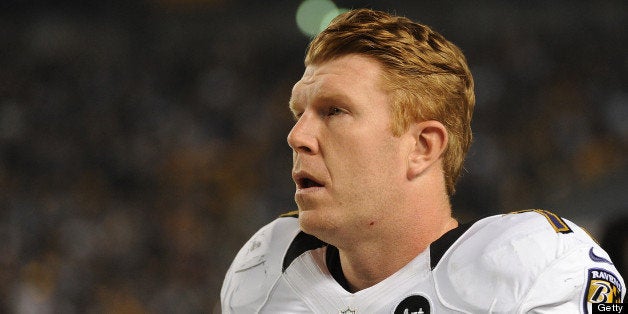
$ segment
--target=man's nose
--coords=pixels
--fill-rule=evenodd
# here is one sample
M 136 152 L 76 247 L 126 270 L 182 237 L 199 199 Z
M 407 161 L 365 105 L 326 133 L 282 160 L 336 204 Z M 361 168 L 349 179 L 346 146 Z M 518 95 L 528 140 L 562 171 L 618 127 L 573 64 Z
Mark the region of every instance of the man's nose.
M 288 135 L 287 140 L 289 145 L 295 153 L 314 154 L 318 153 L 318 146 L 315 129 L 316 129 L 314 121 L 309 117 L 304 114 L 300 117 L 291 130 Z

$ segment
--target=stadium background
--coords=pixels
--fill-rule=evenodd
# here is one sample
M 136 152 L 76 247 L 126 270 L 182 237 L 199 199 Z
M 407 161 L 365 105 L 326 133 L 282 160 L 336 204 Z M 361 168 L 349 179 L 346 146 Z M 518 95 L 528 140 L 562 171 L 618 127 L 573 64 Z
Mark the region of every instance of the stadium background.
M 129 313 L 196 313 L 212 311 L 216 304 L 223 274 L 238 249 L 254 231 L 281 213 L 294 209 L 290 174 L 291 153 L 285 140 L 292 122 L 286 106 L 291 87 L 303 71 L 302 59 L 308 40 L 298 29 L 294 18 L 300 1 L 155 0 L 151 1 L 10 1 L 0 3 L 0 312 L 29 313 L 73 313 L 96 312 Z M 455 214 L 463 220 L 535 206 L 552 210 L 588 228 L 597 238 L 603 238 L 610 222 L 617 224 L 612 230 L 625 229 L 628 212 L 628 5 L 627 1 L 442 1 L 435 4 L 418 1 L 335 1 L 342 8 L 369 6 L 403 15 L 432 26 L 464 49 L 476 79 L 477 105 L 473 125 L 476 138 L 454 201 Z

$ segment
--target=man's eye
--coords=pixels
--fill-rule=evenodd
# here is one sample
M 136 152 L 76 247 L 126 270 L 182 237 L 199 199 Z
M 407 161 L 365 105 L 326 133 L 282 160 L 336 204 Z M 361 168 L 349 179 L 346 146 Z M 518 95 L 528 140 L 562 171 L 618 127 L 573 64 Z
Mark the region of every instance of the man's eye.
M 332 107 L 328 109 L 327 116 L 331 116 L 341 114 L 343 111 L 340 109 L 336 107 Z

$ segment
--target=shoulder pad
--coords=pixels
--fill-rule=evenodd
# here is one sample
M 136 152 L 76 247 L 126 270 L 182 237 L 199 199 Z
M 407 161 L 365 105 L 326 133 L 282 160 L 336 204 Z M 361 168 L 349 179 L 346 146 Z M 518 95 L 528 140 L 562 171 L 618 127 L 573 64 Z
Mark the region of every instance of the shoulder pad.
M 449 304 L 454 308 L 475 312 L 515 312 L 519 303 L 523 300 L 538 276 L 558 258 L 577 247 L 589 247 L 596 244 L 584 231 L 573 224 L 547 211 L 532 210 L 508 214 L 493 216 L 479 220 L 468 229 L 449 249 L 434 269 L 435 284 L 445 304 Z
M 221 300 L 223 312 L 227 313 L 236 312 L 256 312 L 263 303 L 275 283 L 281 275 L 284 255 L 295 237 L 300 231 L 298 220 L 290 217 L 285 217 L 277 219 L 260 229 L 239 251 L 226 274 L 221 291 Z

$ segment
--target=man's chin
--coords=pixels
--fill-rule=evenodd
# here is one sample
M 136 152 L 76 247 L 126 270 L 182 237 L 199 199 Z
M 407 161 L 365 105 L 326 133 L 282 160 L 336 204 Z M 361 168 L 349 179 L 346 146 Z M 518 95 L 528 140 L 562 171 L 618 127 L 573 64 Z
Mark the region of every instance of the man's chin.
M 329 215 L 322 215 L 320 211 L 310 210 L 299 210 L 299 221 L 300 227 L 302 231 L 308 234 L 313 235 L 320 239 L 324 241 L 321 237 L 328 234 L 335 229 L 335 225 L 330 219 Z

